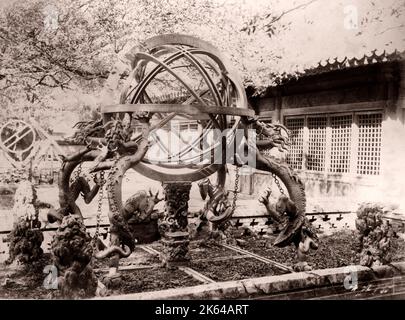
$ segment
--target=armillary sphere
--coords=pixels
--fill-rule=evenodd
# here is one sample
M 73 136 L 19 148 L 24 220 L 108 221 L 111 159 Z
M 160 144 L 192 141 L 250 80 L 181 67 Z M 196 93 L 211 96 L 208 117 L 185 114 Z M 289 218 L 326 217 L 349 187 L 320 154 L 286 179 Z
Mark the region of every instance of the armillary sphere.
M 10 156 L 19 160 L 23 160 L 23 155 L 32 149 L 34 145 L 36 137 L 36 133 L 33 127 L 29 124 L 21 120 L 16 119 L 12 119 L 5 123 L 0 129 L 0 145 L 3 150 Z
M 155 131 L 162 128 L 174 119 L 181 118 L 197 122 L 203 126 L 201 133 L 174 151 L 163 141 L 158 140 L 157 145 L 160 150 L 160 157 L 156 158 L 149 152 L 140 163 L 134 166 L 135 170 L 152 179 L 162 181 L 195 181 L 207 177 L 221 168 L 223 164 L 213 163 L 205 163 L 199 159 L 207 159 L 209 154 L 221 143 L 220 138 L 208 148 L 204 149 L 202 154 L 193 152 L 210 133 L 210 129 L 218 129 L 222 132 L 228 128 L 227 141 L 231 141 L 242 116 L 254 116 L 254 112 L 248 106 L 244 88 L 236 73 L 227 60 L 211 44 L 193 37 L 174 34 L 158 36 L 150 39 L 143 43 L 140 47 L 134 48 L 129 56 L 131 60 L 132 70 L 129 81 L 121 95 L 120 105 L 105 106 L 102 110 L 106 123 L 115 114 L 130 113 L 140 111 L 153 112 L 152 127 Z M 170 92 L 163 97 L 159 96 L 159 92 Z M 181 145 L 181 138 L 177 138 L 177 143 Z
M 288 166 L 262 153 L 261 148 L 285 150 L 288 143 L 288 130 L 280 124 L 266 124 L 258 121 L 253 110 L 249 108 L 243 84 L 226 58 L 211 44 L 191 36 L 175 34 L 167 34 L 151 38 L 131 50 L 128 55 L 132 67 L 118 104 L 101 107 L 102 119 L 79 123 L 77 133 L 71 138 L 75 144 L 87 144 L 87 147 L 66 158 L 59 183 L 60 204 L 59 215 L 81 214 L 71 194 L 70 177 L 75 168 L 85 161 L 95 162 L 90 172 L 109 170 L 106 180 L 109 205 L 109 218 L 111 225 L 111 246 L 101 257 L 117 254 L 121 257 L 128 256 L 134 247 L 123 212 L 122 185 L 123 176 L 131 168 L 149 178 L 167 184 L 200 181 L 200 193 L 211 196 L 205 208 L 213 223 L 218 223 L 234 213 L 236 197 L 231 205 L 226 201 L 225 190 L 226 165 L 230 163 L 239 166 L 246 164 L 236 152 L 212 161 L 218 149 L 227 154 L 229 146 L 245 150 L 253 145 L 255 169 L 271 172 L 281 193 L 287 192 L 301 214 L 305 212 L 305 197 L 303 184 Z M 264 141 L 251 142 L 248 132 L 251 128 L 265 137 Z M 214 188 L 205 178 L 217 172 L 217 182 Z M 183 130 L 193 132 L 186 138 L 180 134 Z M 241 129 L 244 140 L 237 140 Z M 237 189 L 238 174 L 235 179 L 235 196 Z M 278 179 L 282 181 L 286 190 L 283 190 Z

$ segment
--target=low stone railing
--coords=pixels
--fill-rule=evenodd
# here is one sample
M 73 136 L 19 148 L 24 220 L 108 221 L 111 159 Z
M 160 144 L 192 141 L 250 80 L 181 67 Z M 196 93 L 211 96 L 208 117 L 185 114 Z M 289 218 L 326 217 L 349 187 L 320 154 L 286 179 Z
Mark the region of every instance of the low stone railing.
M 372 268 L 364 267 L 359 265 L 328 269 L 324 269 L 273 276 L 269 276 L 233 281 L 210 283 L 197 286 L 148 292 L 111 296 L 102 298 L 98 297 L 95 299 L 104 299 L 155 300 L 180 300 L 205 299 L 209 300 L 214 299 L 238 299 L 280 295 L 284 294 L 288 299 L 288 295 L 294 293 L 294 299 L 301 299 L 316 298 L 316 289 L 320 289 L 325 293 L 329 287 L 331 292 L 337 292 L 333 288 L 340 287 L 342 288 L 338 291 L 342 293 L 355 292 L 361 283 L 369 283 L 376 280 L 387 279 L 394 279 L 405 275 L 405 262 L 396 262 L 391 264 Z M 389 282 L 390 284 L 395 283 L 394 280 Z

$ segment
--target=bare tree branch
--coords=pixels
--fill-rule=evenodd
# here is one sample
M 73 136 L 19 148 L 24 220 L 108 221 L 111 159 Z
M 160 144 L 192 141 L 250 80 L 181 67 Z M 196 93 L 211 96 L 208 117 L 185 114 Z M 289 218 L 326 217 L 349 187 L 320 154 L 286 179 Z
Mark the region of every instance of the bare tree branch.
M 282 12 L 281 14 L 277 16 L 272 18 L 264 27 L 267 27 L 272 24 L 278 21 L 283 17 L 288 14 L 297 10 L 305 8 L 311 4 L 317 1 L 318 0 L 312 0 L 308 2 L 297 6 Z M 271 17 L 271 14 L 267 14 L 265 18 L 267 19 L 267 18 Z
M 375 36 L 380 35 L 391 30 L 399 29 L 405 27 L 405 24 L 402 24 L 400 25 L 388 28 L 382 31 L 375 34 Z
M 280 20 L 285 16 L 292 12 L 305 8 L 318 0 L 312 0 L 302 4 L 301 4 L 290 9 L 284 11 L 278 15 L 273 17 L 272 16 L 273 13 L 269 13 L 267 14 L 263 17 L 258 17 L 260 18 L 255 17 L 254 19 L 249 21 L 248 25 L 241 29 L 241 31 L 247 31 L 248 33 L 249 34 L 255 32 L 256 29 L 261 29 L 265 31 L 267 33 L 271 31 L 271 26 L 275 23 Z M 266 22 L 260 27 L 257 26 L 257 19 L 260 20 L 266 20 L 268 19 L 271 18 L 271 20 L 267 22 Z

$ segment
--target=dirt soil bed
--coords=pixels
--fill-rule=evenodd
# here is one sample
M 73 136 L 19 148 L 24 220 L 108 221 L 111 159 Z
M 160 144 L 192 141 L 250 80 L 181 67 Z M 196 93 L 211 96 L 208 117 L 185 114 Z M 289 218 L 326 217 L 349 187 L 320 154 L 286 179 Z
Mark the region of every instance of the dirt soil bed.
M 320 236 L 319 247 L 317 251 L 310 251 L 308 262 L 315 269 L 335 268 L 359 263 L 355 258 L 355 254 L 357 239 L 357 232 L 344 230 L 335 233 L 331 235 L 324 236 Z M 242 248 L 289 266 L 292 266 L 296 261 L 296 251 L 293 245 L 284 248 L 280 248 L 272 246 L 273 238 L 269 239 L 249 237 L 251 238 L 245 238 L 246 242 L 240 247 Z M 391 249 L 394 254 L 394 261 L 401 261 L 405 260 L 405 241 L 400 238 L 395 238 L 392 244 Z
M 198 285 L 202 283 L 182 271 L 178 270 L 169 271 L 163 268 L 155 267 L 146 269 L 139 270 L 121 271 L 122 278 L 118 285 L 113 285 L 107 295 L 125 294 L 130 293 L 143 292 Z M 59 291 L 45 288 L 43 284 L 45 276 L 42 268 L 49 263 L 49 256 L 45 256 L 40 266 L 30 270 L 7 270 L 3 264 L 0 265 L 0 299 L 60 299 Z M 97 278 L 104 282 L 103 277 L 107 274 L 99 270 L 96 273 Z M 104 261 L 96 263 L 95 267 L 99 268 L 103 268 L 107 267 L 107 262 Z M 156 262 L 155 257 L 150 256 L 153 262 Z M 123 261 L 122 265 L 130 265 Z M 136 264 L 140 266 L 147 264 Z
M 197 241 L 191 241 L 189 245 L 189 253 L 191 260 L 210 259 L 223 257 L 236 256 L 240 255 L 240 253 L 234 251 L 223 247 L 213 241 L 209 241 L 205 242 Z M 152 248 L 162 253 L 163 251 L 163 244 L 159 241 L 158 241 L 148 245 Z
M 238 280 L 256 277 L 278 275 L 283 274 L 284 272 L 270 265 L 251 258 L 242 258 L 244 259 L 216 261 L 191 262 L 191 268 L 216 281 L 223 281 Z
M 178 270 L 171 270 L 169 271 L 163 268 L 157 268 L 153 269 L 135 270 L 121 272 L 122 278 L 118 286 L 112 285 L 108 294 L 111 295 L 127 294 L 132 293 L 153 291 L 190 286 L 194 286 L 202 284 L 201 282 L 188 275 L 182 271 Z
M 218 282 L 222 281 L 239 280 L 248 278 L 283 274 L 283 271 L 269 264 L 250 258 L 231 259 L 230 256 L 236 256 L 240 254 L 209 241 L 205 243 L 191 242 L 190 246 L 192 259 L 189 267 Z M 122 276 L 121 281 L 113 284 L 109 291 L 110 295 L 125 294 L 199 285 L 202 283 L 180 270 L 167 270 L 160 267 L 160 261 L 157 256 L 150 254 L 138 247 L 130 258 L 121 260 L 120 266 L 148 266 L 152 268 L 121 271 Z M 44 266 L 51 263 L 48 253 L 38 266 L 29 270 L 14 270 L 0 264 L 0 298 L 7 299 L 25 298 L 32 299 L 59 299 L 58 290 L 45 289 L 43 285 L 45 275 L 43 271 Z M 355 250 L 357 241 L 356 232 L 346 231 L 341 231 L 332 235 L 321 236 L 318 250 L 310 254 L 308 262 L 316 269 L 339 267 L 358 263 L 355 259 Z M 273 239 L 269 239 L 251 236 L 245 237 L 239 243 L 239 247 L 284 264 L 291 267 L 296 261 L 295 247 L 277 248 L 272 246 Z M 394 261 L 405 261 L 405 241 L 397 237 L 393 242 L 391 248 L 394 254 Z M 106 273 L 99 270 L 108 267 L 108 260 L 95 261 L 94 267 L 99 269 L 95 274 L 103 282 Z M 161 253 L 163 248 L 161 242 L 156 242 L 150 245 Z M 228 257 L 221 261 L 212 259 L 221 257 Z
M 47 299 L 56 298 L 54 290 L 47 289 L 43 286 L 45 275 L 43 272 L 44 267 L 49 263 L 49 255 L 45 255 L 43 259 L 31 268 L 27 269 L 14 270 L 6 269 L 5 264 L 0 264 L 0 299 Z
M 120 260 L 120 266 L 129 266 L 133 265 L 142 266 L 157 266 L 161 264 L 159 257 L 146 252 L 138 247 L 136 247 L 134 252 L 129 256 L 131 257 L 125 258 Z M 100 269 L 109 268 L 109 259 L 105 259 L 101 260 L 93 260 L 93 269 Z
M 189 247 L 190 251 L 190 255 L 192 262 L 193 260 L 208 259 L 206 260 L 223 257 L 237 256 L 242 255 L 235 251 L 225 248 L 214 242 L 206 242 L 208 243 L 200 242 L 202 243 L 196 242 L 191 242 Z

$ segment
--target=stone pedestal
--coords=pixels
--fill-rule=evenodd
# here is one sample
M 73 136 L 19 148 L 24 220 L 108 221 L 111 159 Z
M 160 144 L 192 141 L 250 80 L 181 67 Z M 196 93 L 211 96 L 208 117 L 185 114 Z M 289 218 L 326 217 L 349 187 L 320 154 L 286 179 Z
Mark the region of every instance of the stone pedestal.
M 163 187 L 165 196 L 165 215 L 159 227 L 162 237 L 162 242 L 164 246 L 164 251 L 161 258 L 166 267 L 170 268 L 175 266 L 187 264 L 190 260 L 188 252 L 189 239 L 188 224 L 187 215 L 188 217 L 188 202 L 190 194 L 191 184 L 190 182 L 169 182 L 167 183 L 163 183 Z
M 187 265 L 190 260 L 188 247 L 189 243 L 189 236 L 188 232 L 177 231 L 179 232 L 167 232 L 162 240 L 164 248 L 162 258 L 161 256 L 162 261 L 167 268 L 173 268 L 177 266 L 182 266 Z

